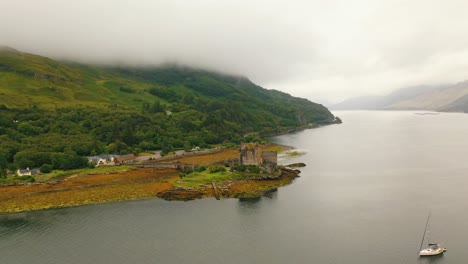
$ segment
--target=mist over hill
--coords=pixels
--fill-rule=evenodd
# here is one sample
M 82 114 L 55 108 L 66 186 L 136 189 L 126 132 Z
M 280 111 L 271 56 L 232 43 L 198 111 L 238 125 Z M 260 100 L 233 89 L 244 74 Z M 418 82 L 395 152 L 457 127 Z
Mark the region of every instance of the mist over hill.
M 117 106 L 123 108 L 133 108 L 140 109 L 146 103 L 153 103 L 156 99 L 169 108 L 174 104 L 182 102 L 185 97 L 194 99 L 207 100 L 207 103 L 217 101 L 239 102 L 251 109 L 256 109 L 268 112 L 274 111 L 280 116 L 288 115 L 290 111 L 296 111 L 296 116 L 304 116 L 302 121 L 313 122 L 327 122 L 332 116 L 328 110 L 322 106 L 301 98 L 297 98 L 285 93 L 274 90 L 268 90 L 254 84 L 248 78 L 241 76 L 236 76 L 181 66 L 168 65 L 159 67 L 92 66 L 67 62 L 62 62 L 31 54 L 23 53 L 4 46 L 0 51 L 0 90 L 2 94 L 2 104 L 11 108 L 21 108 L 35 106 L 42 108 L 47 108 L 87 106 L 100 107 Z M 281 112 L 282 107 L 293 107 Z M 191 101 L 186 103 L 190 105 Z
M 333 123 L 335 118 L 324 106 L 274 90 L 268 90 L 254 84 L 246 77 L 229 75 L 187 67 L 173 66 L 149 67 L 97 66 L 58 61 L 31 54 L 24 53 L 3 46 L 0 50 L 0 168 L 13 167 L 36 167 L 50 163 L 56 168 L 69 168 L 83 165 L 76 157 L 105 153 L 122 154 L 161 149 L 165 154 L 175 149 L 190 149 L 196 146 L 205 147 L 216 144 L 234 144 L 244 141 L 260 140 L 260 136 L 282 133 L 299 128 L 304 128 Z M 64 159 L 74 166 L 63 165 Z
M 352 98 L 329 107 L 338 110 L 420 110 L 445 111 L 468 112 L 468 81 L 464 81 L 456 84 L 448 85 L 440 85 L 434 86 L 424 85 L 399 89 L 385 96 L 372 96 Z

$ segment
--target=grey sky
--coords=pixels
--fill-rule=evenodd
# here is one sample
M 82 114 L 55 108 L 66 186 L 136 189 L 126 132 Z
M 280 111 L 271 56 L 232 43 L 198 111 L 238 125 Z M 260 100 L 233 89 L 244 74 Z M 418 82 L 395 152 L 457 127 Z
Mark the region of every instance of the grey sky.
M 122 62 L 133 64 L 157 64 L 169 61 L 244 75 L 265 88 L 273 88 L 315 101 L 337 100 L 365 94 L 382 94 L 394 89 L 412 85 L 450 83 L 468 79 L 468 0 L 341 0 L 278 1 L 240 0 L 235 1 L 219 0 L 131 0 L 0 0 L 0 43 L 24 51 L 51 57 L 89 62 L 109 63 Z

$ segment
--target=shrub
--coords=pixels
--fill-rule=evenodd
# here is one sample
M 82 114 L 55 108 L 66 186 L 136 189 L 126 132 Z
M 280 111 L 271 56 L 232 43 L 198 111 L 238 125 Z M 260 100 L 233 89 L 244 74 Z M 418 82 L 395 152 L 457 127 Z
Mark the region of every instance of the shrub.
M 29 182 L 35 182 L 35 178 L 32 176 L 24 176 L 17 178 L 22 181 Z
M 245 172 L 247 168 L 246 165 L 238 165 L 234 167 L 234 170 L 242 172 Z
M 47 164 L 43 164 L 40 168 L 40 172 L 43 173 L 48 173 L 52 172 L 53 167 L 51 166 L 53 165 Z
M 131 88 L 121 86 L 119 89 L 121 92 L 130 93 L 135 93 L 135 90 Z
M 200 166 L 195 169 L 197 172 L 202 172 L 206 170 L 206 167 L 204 166 Z
M 258 173 L 262 170 L 260 167 L 253 165 L 239 165 L 234 167 L 234 170 L 241 172 L 245 172 Z
M 249 165 L 248 167 L 247 165 L 247 169 L 249 172 L 256 173 L 260 173 L 260 169 L 261 170 L 258 166 L 253 165 Z
M 225 167 L 221 165 L 213 165 L 209 167 L 209 172 L 212 173 L 218 172 L 222 172 L 226 171 Z

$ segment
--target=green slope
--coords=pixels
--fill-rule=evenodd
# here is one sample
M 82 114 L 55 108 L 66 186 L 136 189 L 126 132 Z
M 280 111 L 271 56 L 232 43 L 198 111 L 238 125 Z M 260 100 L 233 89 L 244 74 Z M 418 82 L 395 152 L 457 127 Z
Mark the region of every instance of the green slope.
M 44 108 L 51 108 L 75 106 L 104 106 L 109 105 L 134 106 L 141 105 L 141 102 L 148 101 L 147 96 L 143 91 L 150 88 L 151 84 L 123 78 L 96 67 L 91 67 L 60 62 L 36 55 L 23 53 L 10 49 L 2 48 L 0 52 L 0 94 L 4 105 L 11 108 L 23 108 L 35 105 Z M 135 89 L 133 94 L 123 92 L 127 86 Z
M 204 99 L 208 102 L 227 101 L 240 103 L 239 107 L 248 109 L 252 113 L 282 116 L 307 122 L 328 122 L 334 118 L 326 108 L 303 99 L 296 98 L 281 92 L 263 89 L 242 77 L 226 75 L 183 67 L 137 68 L 110 68 L 91 66 L 60 62 L 39 56 L 20 52 L 7 48 L 0 48 L 0 92 L 2 104 L 10 108 L 22 108 L 36 106 L 43 108 L 73 107 L 86 106 L 119 106 L 125 108 L 131 108 L 140 109 L 144 103 L 153 103 L 156 98 L 168 105 L 180 101 L 186 97 L 188 104 L 192 103 L 192 99 Z
M 7 166 L 30 167 L 57 162 L 60 153 L 69 157 L 105 153 L 122 153 L 137 152 L 147 149 L 161 149 L 169 151 L 175 148 L 189 148 L 196 146 L 253 140 L 255 133 L 266 134 L 282 133 L 291 129 L 332 123 L 335 117 L 324 107 L 304 99 L 293 97 L 285 93 L 260 87 L 245 78 L 184 67 L 169 66 L 148 68 L 95 66 L 56 61 L 51 59 L 2 47 L 0 51 L 0 169 Z

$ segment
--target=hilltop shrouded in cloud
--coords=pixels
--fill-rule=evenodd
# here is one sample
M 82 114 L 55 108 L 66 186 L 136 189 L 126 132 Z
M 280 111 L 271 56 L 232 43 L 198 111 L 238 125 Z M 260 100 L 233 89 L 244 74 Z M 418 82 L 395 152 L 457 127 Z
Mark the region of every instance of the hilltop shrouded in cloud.
M 468 17 L 464 14 L 468 7 L 468 2 L 455 0 L 441 1 L 363 1 L 218 1 L 198 0 L 192 1 L 172 0 L 150 1 L 96 0 L 47 0 L 39 1 L 17 0 L 0 0 L 0 44 L 24 51 L 60 59 L 74 60 L 87 63 L 120 63 L 134 65 L 156 65 L 169 62 L 243 75 L 268 88 L 273 88 L 313 100 L 337 100 L 363 94 L 382 94 L 399 87 L 423 84 L 436 84 L 454 82 L 468 79 L 468 37 L 464 33 L 468 31 Z

